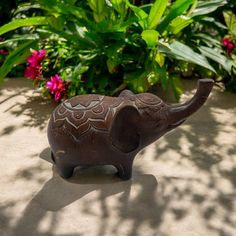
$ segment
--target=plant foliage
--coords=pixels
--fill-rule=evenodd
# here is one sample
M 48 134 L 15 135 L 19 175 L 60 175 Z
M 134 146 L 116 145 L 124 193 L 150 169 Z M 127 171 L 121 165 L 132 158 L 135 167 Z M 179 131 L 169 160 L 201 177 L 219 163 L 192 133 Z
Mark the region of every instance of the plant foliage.
M 205 25 L 210 22 L 206 15 L 215 11 L 220 7 L 224 6 L 227 2 L 222 0 L 201 1 L 193 0 L 178 0 L 174 1 L 162 0 L 149 1 L 143 4 L 136 4 L 136 1 L 122 0 L 89 0 L 85 1 L 69 0 L 35 0 L 30 3 L 20 4 L 15 14 L 25 16 L 21 18 L 17 17 L 10 22 L 0 27 L 0 36 L 14 30 L 25 29 L 20 34 L 7 40 L 5 44 L 13 44 L 17 42 L 18 47 L 7 57 L 0 69 L 0 80 L 2 80 L 13 67 L 23 62 L 29 54 L 29 48 L 47 50 L 47 55 L 42 65 L 43 75 L 36 83 L 42 90 L 43 94 L 51 94 L 46 85 L 52 75 L 59 74 L 65 85 L 65 98 L 86 93 L 99 93 L 112 95 L 127 87 L 135 92 L 146 92 L 153 84 L 160 83 L 165 90 L 169 83 L 173 88 L 175 95 L 179 96 L 181 89 L 179 85 L 180 69 L 182 61 L 188 65 L 196 65 L 213 74 L 218 73 L 218 64 L 225 71 L 230 74 L 234 65 L 233 60 L 222 49 L 222 43 L 205 34 L 201 35 L 200 30 L 205 30 Z M 235 37 L 235 25 L 230 14 L 227 10 L 224 14 L 226 25 L 232 37 Z

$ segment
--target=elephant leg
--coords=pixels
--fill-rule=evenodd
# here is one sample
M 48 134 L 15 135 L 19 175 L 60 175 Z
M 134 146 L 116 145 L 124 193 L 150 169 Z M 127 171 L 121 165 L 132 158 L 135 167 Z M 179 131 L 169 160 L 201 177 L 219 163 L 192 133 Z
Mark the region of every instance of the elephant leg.
M 55 163 L 55 158 L 53 152 L 51 150 L 51 156 L 50 156 L 53 163 L 54 165 Z
M 71 177 L 72 177 L 74 169 L 74 167 L 69 166 L 67 166 L 63 165 L 65 166 L 60 166 L 56 165 L 56 168 L 58 173 L 62 178 L 67 179 Z
M 58 173 L 61 177 L 66 179 L 69 178 L 73 175 L 74 167 L 75 166 L 71 166 L 64 163 L 60 161 L 59 161 L 58 157 L 57 160 L 52 152 L 51 153 L 51 158 L 53 162 L 56 167 Z M 64 157 L 59 157 L 62 158 Z
M 123 163 L 125 164 L 120 164 L 116 165 L 116 167 L 118 171 L 118 176 L 123 180 L 129 180 L 132 176 L 132 163 Z

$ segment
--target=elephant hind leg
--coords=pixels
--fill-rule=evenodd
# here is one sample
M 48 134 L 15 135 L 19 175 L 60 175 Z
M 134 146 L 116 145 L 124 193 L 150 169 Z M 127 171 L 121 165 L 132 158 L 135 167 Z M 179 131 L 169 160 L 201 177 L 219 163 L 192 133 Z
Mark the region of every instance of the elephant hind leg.
M 117 168 L 118 172 L 119 173 L 117 173 L 119 177 L 123 180 L 129 180 L 132 176 L 132 164 L 119 164 L 115 166 Z
M 64 163 L 60 161 L 59 160 L 57 157 L 56 159 L 54 155 L 51 151 L 51 158 L 55 166 L 58 173 L 62 178 L 67 179 L 71 177 L 72 177 L 74 170 L 74 166 L 71 166 Z M 62 158 L 64 157 L 59 157 Z

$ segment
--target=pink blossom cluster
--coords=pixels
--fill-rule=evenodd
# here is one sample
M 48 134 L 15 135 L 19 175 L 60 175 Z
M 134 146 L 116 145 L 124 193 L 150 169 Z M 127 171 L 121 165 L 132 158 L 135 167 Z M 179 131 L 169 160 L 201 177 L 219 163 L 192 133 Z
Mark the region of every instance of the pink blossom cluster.
M 4 49 L 0 49 L 0 55 L 8 55 L 9 54 L 8 50 Z
M 33 80 L 42 76 L 42 63 L 45 58 L 46 52 L 46 50 L 40 50 L 39 52 L 35 50 L 30 50 L 32 51 L 32 55 L 27 59 L 28 64 L 26 68 L 24 73 L 24 77 L 32 78 Z
M 36 79 L 45 80 L 43 77 L 43 68 L 42 63 L 46 57 L 46 50 L 42 50 L 36 51 L 37 50 L 32 50 L 32 54 L 27 60 L 28 64 L 26 68 L 24 73 L 24 77 L 30 78 L 34 80 Z M 54 100 L 58 103 L 64 94 L 65 94 L 66 90 L 66 85 L 64 81 L 60 78 L 58 74 L 55 75 L 50 77 L 50 81 L 49 79 L 45 84 L 45 86 L 50 92 L 50 93 L 54 95 Z
M 46 84 L 46 88 L 48 88 L 53 95 L 54 93 L 54 99 L 56 102 L 60 101 L 61 98 L 64 93 L 65 93 L 66 89 L 65 84 L 61 79 L 59 76 L 60 75 L 55 74 L 57 75 L 51 76 L 51 77 L 49 81 L 48 80 Z
M 235 45 L 233 41 L 228 37 L 224 37 L 223 41 L 223 45 L 224 45 L 226 49 L 228 54 L 231 54 L 235 47 Z

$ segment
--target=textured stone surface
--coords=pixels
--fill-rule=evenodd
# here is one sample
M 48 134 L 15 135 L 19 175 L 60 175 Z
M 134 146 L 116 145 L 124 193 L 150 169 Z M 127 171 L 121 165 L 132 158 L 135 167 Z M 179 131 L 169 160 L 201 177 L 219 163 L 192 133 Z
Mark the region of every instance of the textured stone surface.
M 33 90 L 30 81 L 23 79 L 7 80 L 0 91 L 0 235 L 51 236 L 94 236 L 113 235 L 132 236 L 136 235 L 155 236 L 236 236 L 236 99 L 236 95 L 221 92 L 215 89 L 206 105 L 181 126 L 141 152 L 135 160 L 132 180 L 124 182 L 115 176 L 116 169 L 110 166 L 78 169 L 72 179 L 66 181 L 59 177 L 49 161 L 49 151 L 46 133 L 47 121 L 55 105 L 40 98 Z M 194 80 L 186 83 L 187 91 L 183 97 L 183 101 L 192 96 L 196 84 Z

